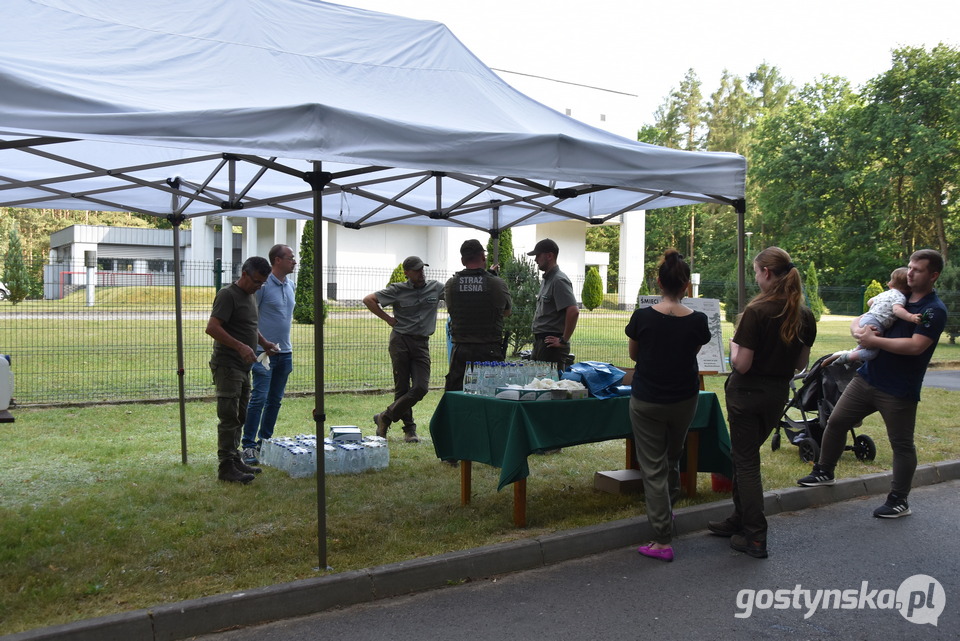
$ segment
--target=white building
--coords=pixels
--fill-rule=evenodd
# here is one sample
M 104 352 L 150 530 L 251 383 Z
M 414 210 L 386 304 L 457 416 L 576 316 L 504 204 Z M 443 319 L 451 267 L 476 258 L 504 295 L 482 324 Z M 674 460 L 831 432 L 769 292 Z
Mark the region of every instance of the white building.
M 459 228 L 386 225 L 354 230 L 323 222 L 320 226 L 323 240 L 324 292 L 329 299 L 358 300 L 368 293 L 369 285 L 354 276 L 357 268 L 393 269 L 408 255 L 418 255 L 433 268 L 451 274 L 461 268 L 459 247 L 463 241 L 474 237 L 486 245 L 488 234 Z M 68 287 L 86 283 L 85 252 L 95 250 L 101 282 L 106 275 L 121 284 L 172 284 L 173 234 L 170 230 L 130 229 L 76 225 L 51 235 L 50 265 L 45 276 L 45 298 L 60 298 Z M 238 275 L 239 265 L 247 256 L 266 256 L 269 248 L 278 243 L 290 245 L 298 256 L 304 221 L 219 215 L 192 219 L 191 229 L 181 231 L 181 256 L 184 261 L 212 264 L 221 259 L 224 282 Z M 519 74 L 501 73 L 505 80 L 522 92 L 555 109 L 581 121 L 631 139 L 636 139 L 639 117 L 635 95 Z M 577 222 L 562 222 L 513 228 L 513 246 L 516 253 L 527 253 L 540 238 L 551 237 L 561 248 L 557 263 L 578 284 L 587 266 L 598 265 L 606 292 L 608 256 L 595 252 L 585 253 L 586 224 Z M 633 304 L 643 276 L 644 215 L 638 211 L 620 222 L 620 304 Z M 184 272 L 184 286 L 214 285 L 213 269 Z M 221 248 L 226 246 L 233 248 L 225 256 Z

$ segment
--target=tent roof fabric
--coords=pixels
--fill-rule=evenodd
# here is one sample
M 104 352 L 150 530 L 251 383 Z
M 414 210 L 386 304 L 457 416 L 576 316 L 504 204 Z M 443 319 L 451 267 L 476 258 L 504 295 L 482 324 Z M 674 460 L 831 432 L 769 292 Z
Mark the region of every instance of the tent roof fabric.
M 243 216 L 294 218 L 313 216 L 314 207 L 307 172 L 323 170 L 323 219 L 353 227 L 387 223 L 460 225 L 484 230 L 567 219 L 599 222 L 627 211 L 702 202 L 734 203 L 744 198 L 746 160 L 737 154 L 678 151 L 631 141 L 561 115 L 514 90 L 468 51 L 445 26 L 310 0 L 177 0 L 104 3 L 100 0 L 5 0 L 0 36 L 0 205 L 134 211 L 190 217 L 243 209 Z

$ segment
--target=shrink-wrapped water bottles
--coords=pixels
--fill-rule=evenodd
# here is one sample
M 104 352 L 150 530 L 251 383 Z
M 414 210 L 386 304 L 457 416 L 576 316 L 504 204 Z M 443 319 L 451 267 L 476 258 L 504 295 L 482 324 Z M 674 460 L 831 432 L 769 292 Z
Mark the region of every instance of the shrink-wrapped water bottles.
M 378 470 L 387 469 L 389 462 L 389 449 L 385 438 L 374 436 L 368 436 L 359 441 L 341 442 L 327 438 L 320 444 L 324 463 L 325 474 L 331 475 L 360 473 L 369 470 Z M 293 437 L 275 437 L 261 442 L 260 463 L 287 472 L 292 478 L 301 478 L 313 476 L 317 471 L 317 455 L 318 450 L 316 436 L 303 434 Z

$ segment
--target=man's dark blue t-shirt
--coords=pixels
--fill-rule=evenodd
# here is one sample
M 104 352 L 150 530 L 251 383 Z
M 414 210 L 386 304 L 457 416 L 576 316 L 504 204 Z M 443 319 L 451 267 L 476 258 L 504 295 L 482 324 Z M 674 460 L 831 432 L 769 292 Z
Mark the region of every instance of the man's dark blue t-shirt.
M 916 333 L 929 337 L 933 343 L 923 352 L 914 356 L 895 354 L 881 349 L 875 359 L 866 362 L 858 369 L 858 373 L 870 384 L 880 390 L 893 396 L 919 401 L 923 378 L 946 322 L 947 309 L 934 291 L 914 303 L 907 302 L 904 309 L 913 314 L 927 314 L 919 325 L 899 319 L 883 334 L 887 338 L 910 338 Z

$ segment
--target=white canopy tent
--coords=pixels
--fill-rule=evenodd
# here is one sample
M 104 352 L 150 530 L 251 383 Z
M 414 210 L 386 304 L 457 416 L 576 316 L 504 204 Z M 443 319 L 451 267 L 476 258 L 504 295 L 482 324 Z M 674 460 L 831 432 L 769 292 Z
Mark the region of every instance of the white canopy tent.
M 166 217 L 174 224 L 175 252 L 179 252 L 179 224 L 193 217 L 242 211 L 244 217 L 311 218 L 356 229 L 380 223 L 459 226 L 496 233 L 513 226 L 568 220 L 599 223 L 628 212 L 704 202 L 734 205 L 740 214 L 740 258 L 746 160 L 737 154 L 685 152 L 630 141 L 563 116 L 511 88 L 467 50 L 442 24 L 409 19 L 310 0 L 168 0 L 164 2 L 81 0 L 4 0 L 0 32 L 0 206 L 132 211 Z M 316 325 L 317 436 L 323 435 L 323 327 Z M 321 565 L 326 564 L 322 469 L 318 475 Z M 315 283 L 321 283 L 322 247 L 319 233 L 315 235 Z M 178 365 L 183 397 L 182 337 L 178 334 Z M 181 397 L 183 455 L 186 462 L 185 421 Z

